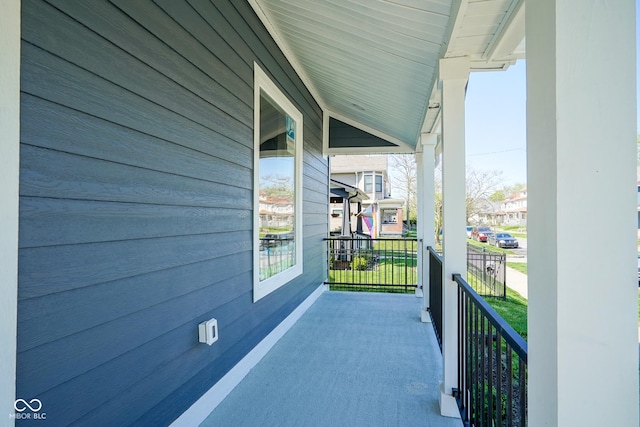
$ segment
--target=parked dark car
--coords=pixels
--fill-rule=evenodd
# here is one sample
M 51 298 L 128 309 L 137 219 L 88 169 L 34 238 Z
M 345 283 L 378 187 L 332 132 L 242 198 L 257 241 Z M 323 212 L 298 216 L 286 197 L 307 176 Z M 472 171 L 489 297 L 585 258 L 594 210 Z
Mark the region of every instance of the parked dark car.
M 473 229 L 472 234 L 472 239 L 476 240 L 480 242 L 487 242 L 489 236 L 494 234 L 491 228 L 487 226 L 478 226 Z
M 266 234 L 261 240 L 261 247 L 280 247 L 289 243 L 293 240 L 293 233 L 285 233 L 283 234 Z
M 488 244 L 494 245 L 500 248 L 518 248 L 519 246 L 517 239 L 512 236 L 508 233 L 496 233 L 488 238 Z

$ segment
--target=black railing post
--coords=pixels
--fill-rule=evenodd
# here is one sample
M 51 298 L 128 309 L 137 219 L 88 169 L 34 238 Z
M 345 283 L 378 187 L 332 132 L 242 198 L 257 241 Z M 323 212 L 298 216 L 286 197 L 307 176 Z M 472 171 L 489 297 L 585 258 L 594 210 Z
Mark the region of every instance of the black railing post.
M 442 265 L 442 257 L 430 246 L 428 247 L 429 255 L 429 289 L 424 291 L 429 291 L 429 310 L 439 346 L 442 352 L 442 300 L 443 296 Z
M 459 363 L 465 366 L 458 366 L 459 378 L 458 389 L 456 396 L 463 421 L 472 426 L 504 426 L 525 427 L 527 423 L 527 344 L 463 278 L 460 274 L 453 274 L 454 280 L 458 285 L 458 307 L 465 315 L 459 315 L 458 339 L 460 350 Z

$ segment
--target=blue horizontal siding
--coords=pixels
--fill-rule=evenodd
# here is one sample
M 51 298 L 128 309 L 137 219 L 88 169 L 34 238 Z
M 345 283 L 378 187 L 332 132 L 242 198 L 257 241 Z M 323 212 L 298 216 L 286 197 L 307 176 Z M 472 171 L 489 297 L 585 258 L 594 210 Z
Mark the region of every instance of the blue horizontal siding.
M 62 0 L 36 0 L 22 3 L 21 154 L 17 387 L 20 398 L 40 398 L 48 416 L 42 425 L 167 425 L 220 379 L 322 282 L 326 273 L 327 188 L 328 164 L 322 153 L 322 112 L 248 4 L 226 1 L 87 2 Z M 253 65 L 256 60 L 304 114 L 303 202 L 304 274 L 253 304 Z M 221 339 L 211 348 L 197 343 L 197 324 L 212 317 L 218 318 Z

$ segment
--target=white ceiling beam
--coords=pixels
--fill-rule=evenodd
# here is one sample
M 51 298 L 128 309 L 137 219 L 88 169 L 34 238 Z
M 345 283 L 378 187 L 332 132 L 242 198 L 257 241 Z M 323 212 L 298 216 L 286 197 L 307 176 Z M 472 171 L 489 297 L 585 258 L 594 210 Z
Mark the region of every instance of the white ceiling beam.
M 518 52 L 518 48 L 521 44 L 525 36 L 525 5 L 524 0 L 518 0 L 513 2 L 507 18 L 503 21 L 495 37 L 490 44 L 485 54 L 485 58 L 490 62 L 504 58 L 509 58 L 520 59 L 524 56 L 524 52 Z

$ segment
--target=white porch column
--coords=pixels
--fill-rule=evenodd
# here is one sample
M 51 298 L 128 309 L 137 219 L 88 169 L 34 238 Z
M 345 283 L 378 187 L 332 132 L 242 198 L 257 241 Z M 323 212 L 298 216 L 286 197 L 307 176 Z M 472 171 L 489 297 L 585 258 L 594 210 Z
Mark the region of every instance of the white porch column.
M 593 0 L 537 0 L 526 3 L 527 85 L 528 206 L 529 344 L 529 426 L 638 426 L 638 344 L 636 262 L 636 90 L 635 1 L 608 2 Z
M 443 242 L 444 261 L 443 270 L 443 350 L 444 374 L 441 386 L 440 408 L 443 416 L 459 416 L 459 411 L 451 390 L 458 387 L 457 368 L 457 285 L 452 279 L 453 273 L 460 273 L 466 277 L 466 192 L 465 169 L 465 90 L 469 73 L 468 61 L 464 58 L 440 60 L 440 77 L 442 85 L 442 121 L 443 155 L 442 159 L 443 171 L 443 219 L 444 223 Z
M 423 163 L 423 155 L 422 151 L 417 151 L 415 155 L 417 181 L 416 185 L 417 203 L 417 248 L 417 285 L 415 293 L 416 297 L 423 298 L 424 294 L 423 290 L 427 292 L 428 288 L 424 286 L 424 267 L 425 269 L 424 256 L 425 252 L 423 242 L 423 231 L 425 228 L 423 222 L 423 209 L 421 201 L 421 198 L 423 194 L 424 180 L 422 167 Z
M 20 79 L 20 0 L 5 0 L 0 5 L 0 95 L 0 157 L 2 164 L 0 171 L 0 296 L 0 355 L 0 421 L 0 426 L 14 425 L 13 421 L 8 415 L 15 412 L 13 405 L 15 399 L 16 363 L 17 290 L 18 219 L 19 151 L 20 105 L 19 101 Z
M 435 203 L 435 179 L 434 175 L 435 163 L 435 149 L 439 135 L 426 133 L 421 135 L 422 153 L 422 162 L 418 166 L 418 171 L 422 176 L 423 185 L 418 198 L 418 206 L 422 213 L 422 222 L 421 234 L 423 241 L 421 246 L 423 251 L 422 263 L 423 263 L 422 277 L 423 295 L 423 304 L 421 312 L 421 322 L 431 322 L 431 318 L 428 311 L 429 305 L 429 255 L 426 247 L 435 245 L 435 213 L 434 209 Z

